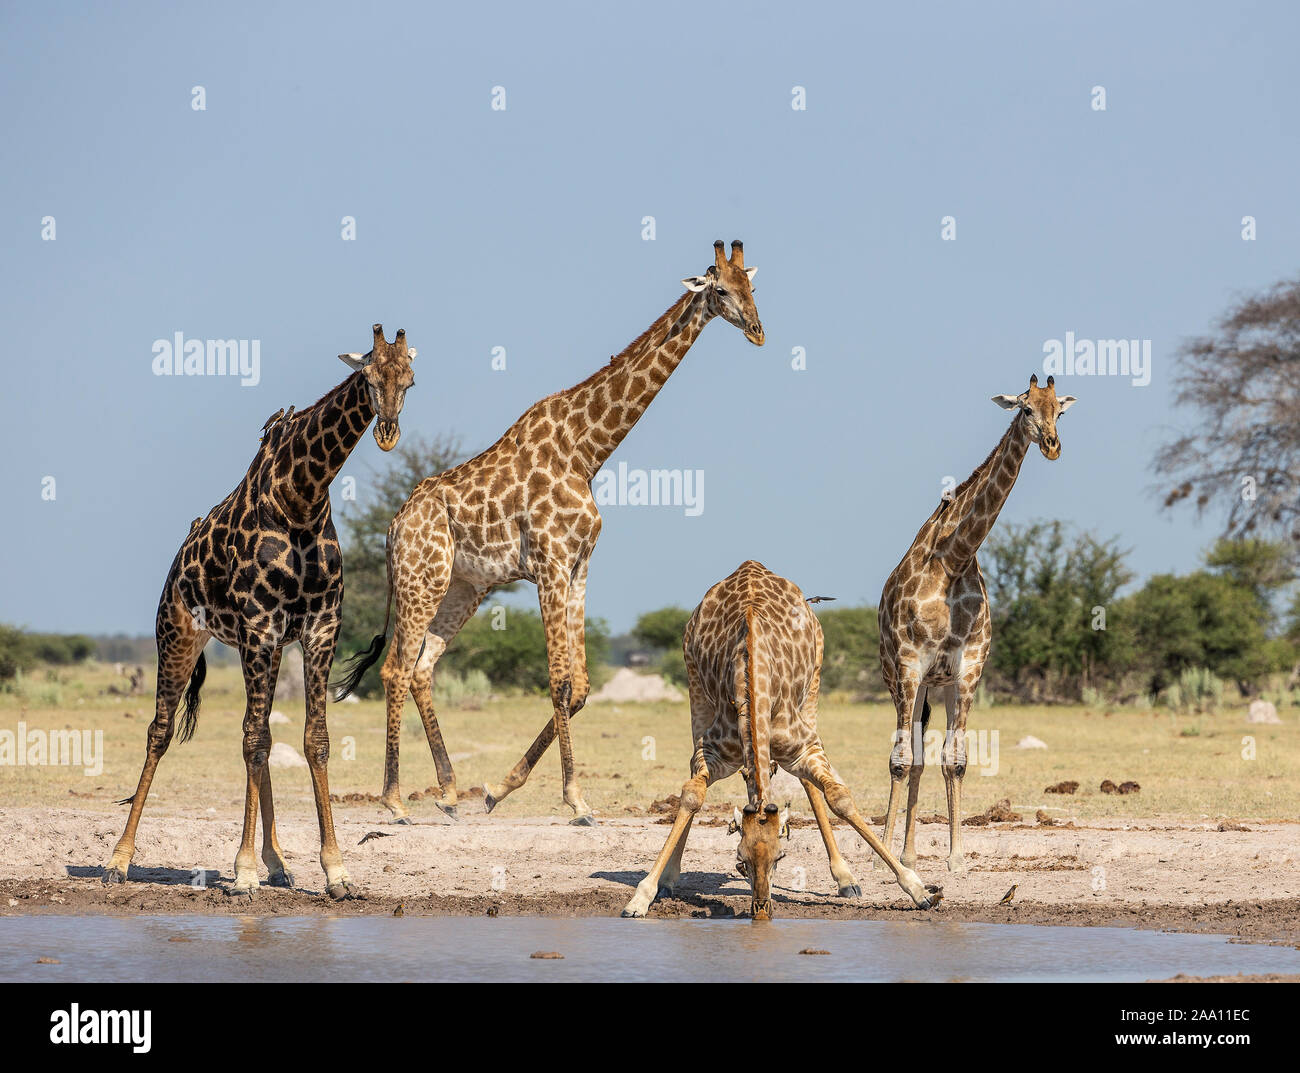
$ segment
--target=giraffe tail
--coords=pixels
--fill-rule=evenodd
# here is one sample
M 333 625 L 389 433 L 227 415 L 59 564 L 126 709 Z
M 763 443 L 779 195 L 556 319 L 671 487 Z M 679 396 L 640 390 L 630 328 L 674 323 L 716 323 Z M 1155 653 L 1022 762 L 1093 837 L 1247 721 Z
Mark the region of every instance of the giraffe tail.
M 379 659 L 386 645 L 390 626 L 393 597 L 391 545 L 386 544 L 387 605 L 383 631 L 373 637 L 368 648 L 354 656 L 346 664 L 343 676 L 332 683 L 335 703 L 341 701 L 349 695 L 357 688 L 365 674 Z
M 752 769 L 751 777 L 747 782 L 753 789 L 756 799 L 750 803 L 762 807 L 766 802 L 771 771 L 770 739 L 771 711 L 770 682 L 766 657 L 758 638 L 758 616 L 752 606 L 745 609 L 746 630 L 744 670 L 742 683 L 748 716 L 748 727 L 744 748 L 747 760 Z
M 200 704 L 200 692 L 206 677 L 206 661 L 205 654 L 201 652 L 191 676 L 184 698 L 184 708 L 180 720 L 178 742 L 183 744 L 191 738 L 196 727 Z

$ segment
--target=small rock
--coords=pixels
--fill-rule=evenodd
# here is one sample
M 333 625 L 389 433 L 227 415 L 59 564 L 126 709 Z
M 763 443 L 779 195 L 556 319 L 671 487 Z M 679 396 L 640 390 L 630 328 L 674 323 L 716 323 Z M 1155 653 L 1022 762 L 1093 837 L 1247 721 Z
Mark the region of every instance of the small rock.
M 828 950 L 812 948 L 805 948 L 797 952 L 801 955 L 810 955 L 825 956 L 830 954 Z
M 1036 815 L 1036 820 L 1039 825 L 1046 826 L 1057 826 L 1057 821 L 1043 810 L 1037 810 Z
M 1079 782 L 1071 780 L 1061 782 L 1052 786 L 1045 788 L 1044 793 L 1061 794 L 1067 794 L 1072 795 L 1079 789 Z
M 1134 781 L 1124 781 L 1118 788 L 1117 792 L 1122 795 L 1140 792 L 1140 785 Z
M 1047 749 L 1046 743 L 1032 735 L 1028 735 L 1023 738 L 1016 744 L 1015 748 L 1020 749 Z
M 59 959 L 41 956 L 37 958 L 35 964 L 52 964 L 56 965 L 62 963 Z
M 537 951 L 529 955 L 531 959 L 562 959 L 565 957 L 558 952 L 552 951 Z
M 307 760 L 290 745 L 283 742 L 275 742 L 271 748 L 268 760 L 269 765 L 274 768 L 304 768 L 309 767 Z
M 1118 793 L 1119 789 L 1117 785 L 1111 780 L 1107 779 L 1100 784 L 1100 792 L 1107 794 L 1113 794 Z
M 1266 724 L 1277 725 L 1283 721 L 1278 717 L 1275 705 L 1268 701 L 1258 698 L 1249 704 L 1246 722 L 1254 724 Z

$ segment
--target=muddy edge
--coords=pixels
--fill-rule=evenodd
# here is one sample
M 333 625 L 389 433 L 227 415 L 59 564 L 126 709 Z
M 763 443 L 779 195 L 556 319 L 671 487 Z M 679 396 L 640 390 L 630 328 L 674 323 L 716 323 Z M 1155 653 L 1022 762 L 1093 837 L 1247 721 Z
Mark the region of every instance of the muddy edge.
M 346 864 L 365 898 L 335 904 L 323 895 L 315 817 L 295 809 L 278 826 L 296 886 L 292 891 L 263 885 L 252 900 L 227 896 L 239 821 L 195 810 L 145 817 L 129 882 L 105 887 L 99 877 L 120 831 L 121 816 L 109 811 L 25 807 L 0 809 L 0 917 L 42 913 L 133 915 L 392 915 L 400 904 L 405 915 L 617 917 L 668 833 L 662 817 L 610 818 L 595 828 L 572 828 L 557 817 L 511 818 L 476 815 L 466 807 L 455 824 L 431 809 L 411 826 L 390 825 L 364 809 L 342 806 L 336 822 Z M 1115 926 L 1231 935 L 1242 941 L 1300 945 L 1300 824 L 1259 821 L 1219 825 L 1183 820 L 1044 828 L 1017 822 L 974 827 L 967 832 L 967 873 L 949 875 L 945 825 L 928 825 L 918 830 L 919 874 L 945 888 L 941 905 L 928 912 L 915 910 L 887 872 L 872 870 L 870 853 L 838 827 L 837 835 L 864 893 L 858 900 L 837 899 L 815 827 L 795 828 L 774 888 L 778 918 L 896 920 L 927 926 L 948 921 L 1080 926 Z M 748 911 L 747 886 L 733 871 L 734 847 L 721 809 L 696 821 L 676 896 L 656 901 L 650 915 L 657 919 L 736 918 Z M 1011 906 L 998 903 L 1013 882 L 1019 887 Z

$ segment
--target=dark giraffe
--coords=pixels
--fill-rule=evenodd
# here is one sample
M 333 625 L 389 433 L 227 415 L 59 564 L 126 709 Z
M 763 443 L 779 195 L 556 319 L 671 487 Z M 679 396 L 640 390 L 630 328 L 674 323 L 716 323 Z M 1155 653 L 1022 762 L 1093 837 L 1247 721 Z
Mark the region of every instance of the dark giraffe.
M 165 581 L 156 619 L 158 674 L 155 717 L 148 730 L 145 762 L 124 831 L 102 876 L 105 883 L 125 882 L 132 857 L 137 827 L 154 772 L 173 737 L 177 705 L 186 690 L 179 739 L 185 742 L 194 731 L 206 669 L 203 648 L 211 636 L 239 651 L 246 689 L 243 747 L 247 776 L 243 836 L 236 860 L 233 892 L 251 896 L 259 884 L 254 844 L 259 806 L 263 825 L 263 856 L 272 886 L 293 885 L 276 837 L 268 757 L 271 741 L 268 722 L 283 646 L 296 640 L 303 645 L 306 694 L 304 749 L 313 782 L 328 894 L 338 900 L 354 893 L 335 838 L 327 780 L 326 687 L 338 635 L 343 591 L 341 555 L 330 509 L 329 485 L 374 418 L 376 443 L 387 452 L 400 437 L 398 421 L 406 390 L 413 385 L 411 360 L 416 354 L 401 330 L 390 345 L 377 323 L 370 353 L 339 355 L 355 372 L 306 411 L 275 414 L 265 427 L 261 444 L 241 484 L 205 517 L 193 523 Z

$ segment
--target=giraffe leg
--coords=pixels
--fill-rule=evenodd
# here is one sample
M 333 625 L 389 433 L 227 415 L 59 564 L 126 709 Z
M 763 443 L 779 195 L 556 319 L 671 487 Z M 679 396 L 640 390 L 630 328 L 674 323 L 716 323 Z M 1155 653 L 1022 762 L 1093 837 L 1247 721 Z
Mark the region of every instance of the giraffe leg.
M 275 645 L 259 644 L 254 638 L 244 638 L 241 647 L 241 657 L 247 697 L 243 731 L 243 752 L 246 768 L 246 794 L 243 831 L 240 847 L 235 860 L 235 876 L 230 893 L 251 897 L 259 885 L 256 856 L 254 846 L 259 808 L 259 797 L 271 745 L 268 721 L 270 697 L 268 687 L 269 672 L 276 652 Z
M 304 728 L 304 753 L 309 765 L 316 807 L 321 845 L 320 862 L 326 878 L 326 891 L 330 898 L 337 900 L 353 898 L 357 893 L 344 866 L 335 833 L 328 783 L 327 768 L 330 747 L 326 716 L 326 698 L 327 684 L 335 650 L 340 621 L 336 618 L 303 636 L 304 675 L 306 698 L 306 714 Z
M 570 584 L 566 611 L 572 692 L 570 707 L 570 717 L 577 714 L 586 703 L 590 687 L 585 644 L 585 603 L 589 558 L 584 555 L 575 570 Z
M 272 886 L 292 888 L 294 880 L 288 869 L 279 843 L 275 825 L 273 797 L 269 764 L 263 768 L 259 794 L 263 838 L 262 859 L 269 872 L 268 884 Z M 283 648 L 276 648 L 273 658 L 268 680 L 267 716 L 268 720 L 274 697 Z
M 621 913 L 623 917 L 644 917 L 656 896 L 671 892 L 678 876 L 672 875 L 670 883 L 664 885 L 663 880 L 674 861 L 679 875 L 681 854 L 693 817 L 703 803 L 705 794 L 712 781 L 706 768 L 700 762 L 691 778 L 683 786 L 676 816 L 664 846 L 647 875 L 638 885 L 634 894 Z
M 457 817 L 457 795 L 454 772 L 437 719 L 433 698 L 433 683 L 436 664 L 450 643 L 477 609 L 486 594 L 486 589 L 479 590 L 463 580 L 454 580 L 451 585 L 425 635 L 423 652 L 417 660 L 410 689 L 420 714 L 437 772 L 441 797 L 434 802 L 440 810 L 453 819 Z
M 551 726 L 540 733 L 523 757 L 507 775 L 503 783 L 486 787 L 485 804 L 489 812 L 506 796 L 523 785 L 553 739 L 559 742 L 565 801 L 575 813 L 570 824 L 594 827 L 594 817 L 582 797 L 576 778 L 570 729 L 572 682 L 568 638 L 568 580 L 571 573 L 556 566 L 538 575 L 539 600 L 546 636 L 553 717 Z
M 888 766 L 891 780 L 890 792 L 882 837 L 885 845 L 892 848 L 895 824 L 902 797 L 903 782 L 909 777 L 913 761 L 913 722 L 916 706 L 924 702 L 924 692 L 920 687 L 920 675 L 906 668 L 900 668 L 898 681 L 892 691 L 897 713 L 897 726 Z M 888 867 L 887 862 L 877 859 L 873 866 L 877 871 Z
M 941 761 L 948 805 L 950 832 L 950 851 L 947 868 L 955 874 L 965 870 L 961 820 L 961 789 L 967 763 L 966 723 L 978 678 L 977 672 L 972 682 L 962 677 L 956 687 L 949 687 L 945 692 L 947 712 L 947 726 Z
M 914 717 L 913 726 L 918 729 L 914 736 L 912 765 L 908 775 L 908 790 L 903 851 L 899 861 L 906 867 L 915 869 L 917 857 L 915 843 L 917 806 L 921 781 L 925 766 L 925 741 L 930 715 L 927 692 L 923 687 L 921 693 L 919 711 Z
M 861 897 L 862 891 L 851 871 L 841 854 L 835 839 L 830 821 L 824 796 L 818 786 L 805 778 L 801 781 L 813 812 L 828 855 L 831 874 L 837 884 L 839 897 L 848 898 Z
M 921 909 L 928 909 L 933 904 L 924 885 L 914 871 L 902 865 L 871 829 L 859 812 L 846 786 L 835 778 L 819 738 L 790 769 L 791 773 L 802 780 L 807 779 L 820 787 L 832 811 L 851 825 L 885 864 L 893 871 L 900 886 Z
M 385 687 L 387 715 L 384 784 L 380 802 L 392 813 L 394 823 L 411 823 L 401 800 L 399 777 L 399 760 L 402 714 L 425 633 L 437 615 L 442 600 L 449 588 L 452 558 L 449 535 L 440 552 L 435 552 L 432 566 L 422 567 L 420 575 L 402 567 L 400 561 L 395 562 L 394 578 L 395 620 L 394 633 L 380 674 Z
M 197 631 L 188 612 L 177 606 L 158 634 L 158 665 L 155 716 L 148 729 L 146 755 L 135 793 L 129 800 L 131 806 L 124 830 L 103 872 L 102 881 L 106 884 L 125 882 L 134 853 L 137 828 L 156 768 L 171 742 L 175 727 L 174 717 L 179 701 L 209 634 Z

